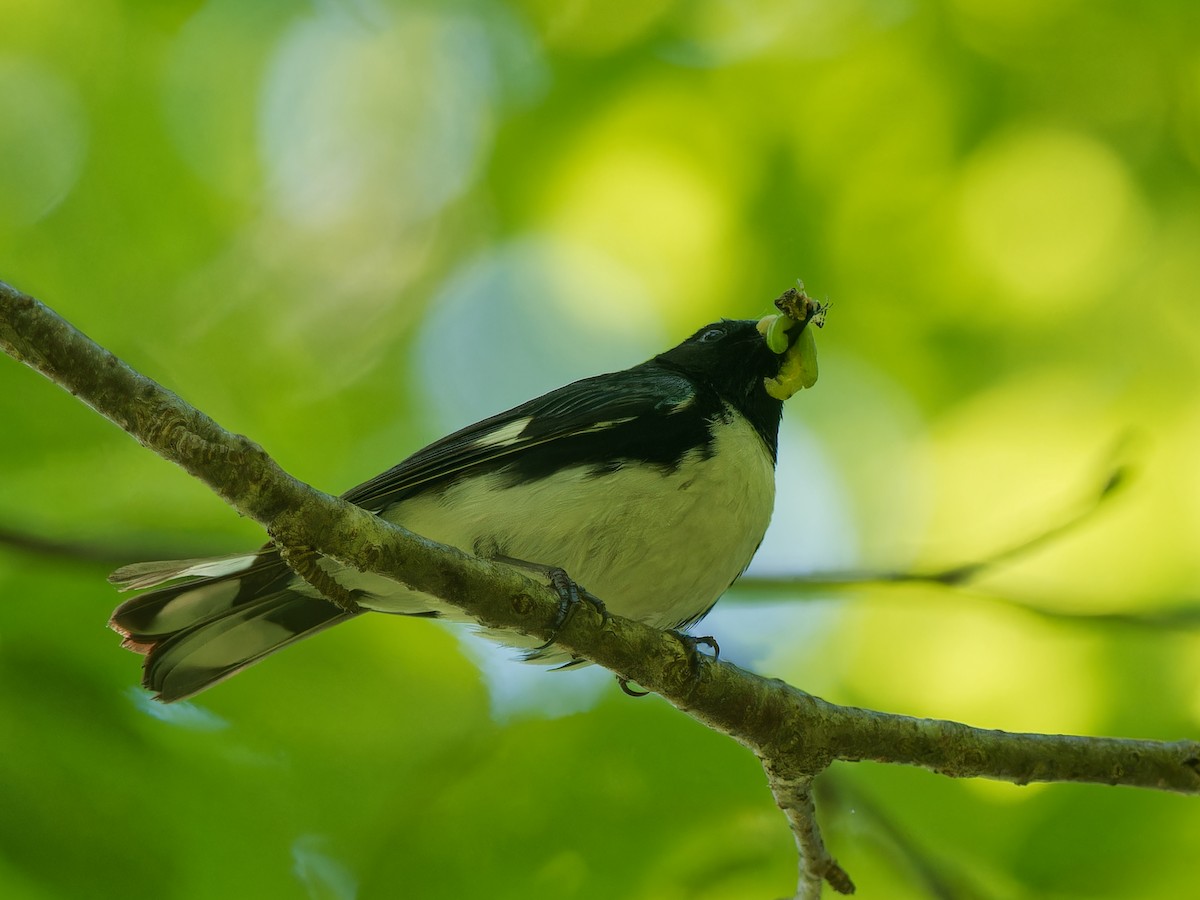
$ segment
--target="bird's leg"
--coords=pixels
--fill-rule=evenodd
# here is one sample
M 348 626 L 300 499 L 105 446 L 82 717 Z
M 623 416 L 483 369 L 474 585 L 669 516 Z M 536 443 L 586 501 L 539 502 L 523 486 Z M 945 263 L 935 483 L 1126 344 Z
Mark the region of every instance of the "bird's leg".
M 276 538 L 275 543 L 281 558 L 294 573 L 320 592 L 321 596 L 347 613 L 358 613 L 363 611 L 357 600 L 363 592 L 349 590 L 343 586 L 327 571 L 319 565 L 322 558 L 313 547 L 296 545 Z
M 534 649 L 532 653 L 538 653 L 547 649 L 555 643 L 559 631 L 564 627 L 581 603 L 587 603 L 600 614 L 605 624 L 611 617 L 604 604 L 599 598 L 579 585 L 560 567 L 544 565 L 501 555 L 490 557 L 496 561 L 538 572 L 548 577 L 551 587 L 558 593 L 559 602 L 557 614 L 551 628 L 551 636 L 549 640 Z

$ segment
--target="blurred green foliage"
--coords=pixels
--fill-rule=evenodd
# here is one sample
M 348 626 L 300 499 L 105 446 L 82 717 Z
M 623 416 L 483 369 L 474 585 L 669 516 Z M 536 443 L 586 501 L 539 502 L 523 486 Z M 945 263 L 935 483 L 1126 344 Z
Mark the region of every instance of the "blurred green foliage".
M 106 346 L 232 428 L 255 437 L 295 474 L 336 492 L 374 474 L 444 430 L 576 377 L 633 363 L 716 316 L 757 316 L 798 276 L 834 304 L 821 339 L 822 381 L 788 405 L 777 531 L 763 550 L 772 571 L 967 561 L 1048 525 L 1100 476 L 1118 440 L 1137 477 L 1080 530 L 989 576 L 976 590 L 868 588 L 750 606 L 730 597 L 714 627 L 732 658 L 834 700 L 1003 728 L 1185 738 L 1200 724 L 1200 639 L 1194 630 L 1103 623 L 1094 614 L 1143 614 L 1198 602 L 1200 514 L 1200 18 L 1191 0 L 889 0 L 413 3 L 400 0 L 0 1 L 0 277 L 47 302 Z M 550 707 L 515 663 L 480 671 L 452 634 L 421 621 L 361 620 L 291 650 L 184 706 L 154 707 L 134 687 L 138 666 L 102 625 L 117 599 L 102 579 L 110 566 L 0 550 L 0 894 L 7 898 L 410 897 L 742 898 L 779 896 L 794 880 L 794 849 L 753 758 L 654 699 L 632 702 L 605 682 L 599 698 Z M 867 898 L 1167 898 L 1195 891 L 1200 822 L 1197 799 L 1081 786 L 1012 787 L 863 764 L 827 775 L 826 839 Z M 112 561 L 237 550 L 262 538 L 202 488 L 28 370 L 0 359 L 0 526 L 111 551 Z M 569 694 L 581 674 L 536 675 Z

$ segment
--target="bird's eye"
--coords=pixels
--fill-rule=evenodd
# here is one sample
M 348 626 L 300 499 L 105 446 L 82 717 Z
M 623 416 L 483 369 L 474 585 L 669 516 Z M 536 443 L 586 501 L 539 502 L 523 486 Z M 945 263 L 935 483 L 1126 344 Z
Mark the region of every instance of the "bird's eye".
M 713 328 L 703 333 L 698 340 L 701 342 L 710 342 L 718 340 L 724 335 L 724 330 L 717 328 Z

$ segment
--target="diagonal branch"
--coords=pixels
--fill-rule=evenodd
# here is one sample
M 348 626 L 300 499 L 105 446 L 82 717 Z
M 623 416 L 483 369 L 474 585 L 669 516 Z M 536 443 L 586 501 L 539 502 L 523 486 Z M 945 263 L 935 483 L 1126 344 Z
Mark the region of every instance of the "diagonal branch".
M 1097 487 L 1083 497 L 1075 509 L 1069 510 L 1058 521 L 976 560 L 922 570 L 898 569 L 831 571 L 789 576 L 749 576 L 738 580 L 739 589 L 746 591 L 776 591 L 789 587 L 826 588 L 872 584 L 933 584 L 951 587 L 965 585 L 996 569 L 1047 546 L 1085 523 L 1130 480 L 1130 466 L 1126 463 L 1117 463 L 1106 468 L 1103 479 Z
M 0 348 L 70 391 L 156 453 L 180 465 L 241 512 L 261 523 L 280 545 L 303 553 L 314 551 L 347 565 L 388 577 L 460 607 L 488 627 L 513 629 L 547 641 L 552 636 L 566 649 L 662 695 L 677 708 L 751 749 L 763 764 L 779 803 L 785 808 L 801 849 L 802 896 L 816 896 L 811 882 L 819 876 L 836 888 L 851 884 L 825 851 L 812 813 L 811 780 L 834 761 L 871 760 L 919 766 L 953 777 L 984 777 L 1024 784 L 1036 781 L 1078 781 L 1200 793 L 1200 742 L 1160 742 L 987 731 L 952 722 L 900 716 L 832 704 L 777 680 L 765 679 L 725 662 L 703 661 L 697 673 L 694 658 L 679 637 L 615 615 L 605 620 L 586 605 L 553 636 L 558 595 L 548 586 L 534 581 L 512 567 L 482 560 L 413 534 L 347 502 L 316 490 L 284 472 L 253 440 L 224 431 L 214 421 L 100 347 L 39 302 L 0 282 Z

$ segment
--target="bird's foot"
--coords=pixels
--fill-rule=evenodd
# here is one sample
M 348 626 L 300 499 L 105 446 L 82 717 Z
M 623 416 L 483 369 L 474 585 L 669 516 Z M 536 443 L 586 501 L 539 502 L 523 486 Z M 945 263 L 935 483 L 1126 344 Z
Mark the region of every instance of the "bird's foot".
M 585 603 L 591 606 L 602 618 L 602 623 L 606 625 L 611 617 L 604 604 L 599 598 L 579 585 L 560 567 L 544 565 L 501 555 L 491 557 L 497 561 L 538 572 L 547 576 L 551 586 L 558 595 L 558 607 L 555 618 L 551 626 L 551 636 L 545 643 L 533 649 L 530 655 L 535 656 L 551 647 L 556 641 L 559 633 L 571 618 L 580 605 Z
M 603 623 L 607 624 L 611 617 L 603 601 L 573 581 L 563 569 L 558 567 L 550 567 L 545 571 L 549 577 L 551 586 L 558 595 L 559 601 L 557 613 L 551 627 L 551 636 L 546 642 L 535 649 L 535 653 L 546 650 L 556 642 L 558 634 L 575 613 L 579 606 L 585 603 L 591 606 L 601 617 Z
M 720 657 L 720 646 L 713 635 L 693 636 L 674 629 L 668 631 L 683 644 L 691 667 L 693 678 L 699 678 L 701 663 L 707 656 L 701 653 L 698 648 L 703 645 L 709 647 L 712 651 L 711 661 L 716 662 Z

